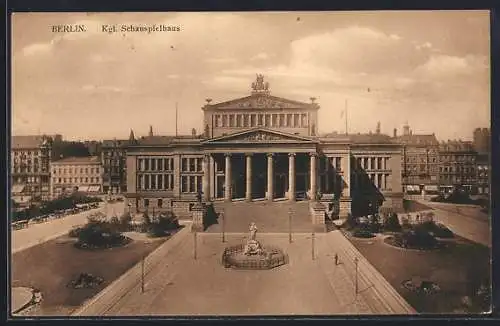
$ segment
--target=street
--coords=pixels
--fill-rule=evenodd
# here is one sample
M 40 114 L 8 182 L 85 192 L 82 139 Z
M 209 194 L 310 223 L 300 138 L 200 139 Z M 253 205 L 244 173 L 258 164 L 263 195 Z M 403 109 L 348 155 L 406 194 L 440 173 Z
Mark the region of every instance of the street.
M 457 235 L 486 246 L 491 247 L 491 234 L 490 223 L 487 214 L 481 214 L 469 206 L 445 204 L 428 201 L 424 201 L 420 200 L 420 202 L 434 209 L 435 216 L 435 220 L 441 222 Z
M 110 217 L 113 213 L 113 209 L 117 216 L 120 216 L 123 212 L 125 208 L 124 202 L 117 202 L 113 203 L 109 203 L 107 209 L 105 203 L 101 203 L 99 208 L 60 218 L 37 224 L 33 224 L 24 229 L 11 231 L 11 248 L 12 254 L 66 234 L 74 226 L 85 224 L 89 215 L 100 211 L 107 212 L 107 216 Z

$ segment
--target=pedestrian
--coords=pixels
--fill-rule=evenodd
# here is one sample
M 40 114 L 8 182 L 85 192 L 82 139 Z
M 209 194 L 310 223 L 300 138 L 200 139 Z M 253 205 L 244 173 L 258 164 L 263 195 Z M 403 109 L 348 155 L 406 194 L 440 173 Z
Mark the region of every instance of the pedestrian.
M 336 267 L 338 264 L 338 258 L 339 258 L 337 253 L 336 252 L 334 257 L 335 263 Z

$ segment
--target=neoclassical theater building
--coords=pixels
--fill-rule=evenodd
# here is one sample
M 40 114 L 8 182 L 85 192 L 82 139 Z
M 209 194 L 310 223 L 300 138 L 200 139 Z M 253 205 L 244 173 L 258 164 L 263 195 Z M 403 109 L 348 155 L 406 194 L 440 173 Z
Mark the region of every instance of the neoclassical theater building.
M 320 107 L 313 97 L 308 103 L 283 98 L 271 95 L 269 85 L 261 74 L 257 76 L 249 96 L 214 104 L 209 98 L 203 107 L 204 131 L 202 135 L 178 136 L 155 136 L 151 129 L 148 136 L 133 140 L 127 150 L 127 198 L 132 213 L 173 210 L 179 217 L 189 217 L 191 207 L 197 200 L 210 201 L 296 201 L 300 200 L 319 201 L 325 204 L 325 210 L 334 210 L 336 215 L 345 216 L 349 213 L 360 215 L 369 210 L 387 209 L 400 210 L 402 206 L 401 163 L 401 148 L 387 135 L 381 134 L 378 127 L 375 133 L 349 135 L 336 133 L 318 135 L 318 112 Z

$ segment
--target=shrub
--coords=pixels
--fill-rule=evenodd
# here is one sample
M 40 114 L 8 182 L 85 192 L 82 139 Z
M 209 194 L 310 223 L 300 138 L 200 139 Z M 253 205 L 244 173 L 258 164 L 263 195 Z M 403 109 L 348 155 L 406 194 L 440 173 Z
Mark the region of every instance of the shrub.
M 130 239 L 111 229 L 110 226 L 105 223 L 99 222 L 90 222 L 78 231 L 78 241 L 75 245 L 79 248 L 96 249 L 103 248 L 107 248 L 119 246 L 123 245 L 131 241 Z
M 374 237 L 374 235 L 369 229 L 363 228 L 356 228 L 352 233 L 352 234 L 354 237 L 363 238 L 370 238 Z
M 384 224 L 384 230 L 388 231 L 397 232 L 401 231 L 401 227 L 402 228 L 397 215 L 396 213 L 392 213 L 385 219 Z
M 121 224 L 128 225 L 132 220 L 131 214 L 129 212 L 125 212 L 120 216 L 120 220 L 119 218 Z
M 432 234 L 421 229 L 417 229 L 415 230 L 410 230 L 394 236 L 394 244 L 400 247 L 414 249 L 422 249 L 420 250 L 432 249 L 436 247 L 438 243 Z
M 427 221 L 420 224 L 415 227 L 415 230 L 420 230 L 424 232 L 428 232 L 429 233 L 435 237 L 444 238 L 451 238 L 454 236 L 452 231 L 450 230 L 445 226 L 441 224 L 436 224 L 435 222 L 431 221 Z
M 78 238 L 80 233 L 82 229 L 81 227 L 74 227 L 69 231 L 68 236 L 74 238 Z

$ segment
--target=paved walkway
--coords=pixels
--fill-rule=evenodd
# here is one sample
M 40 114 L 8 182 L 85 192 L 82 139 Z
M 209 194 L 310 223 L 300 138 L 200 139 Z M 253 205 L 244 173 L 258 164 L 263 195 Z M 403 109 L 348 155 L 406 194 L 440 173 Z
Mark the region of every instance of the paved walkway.
M 425 201 L 424 204 L 432 207 L 435 214 L 435 219 L 445 225 L 456 234 L 462 237 L 489 247 L 491 247 L 491 232 L 489 219 L 485 218 L 484 216 L 478 215 L 474 217 L 470 216 L 471 212 L 470 210 L 467 211 L 467 215 L 460 212 L 465 212 L 465 207 L 449 204 L 446 205 L 444 210 L 442 204 Z M 455 206 L 455 210 L 451 209 Z M 458 208 L 458 214 L 456 209 L 456 208 Z
M 33 293 L 31 288 L 23 287 L 13 287 L 11 293 L 11 312 L 15 312 L 27 305 L 32 299 L 33 297 Z
M 293 234 L 293 243 L 288 243 L 288 234 L 259 234 L 258 238 L 264 244 L 279 246 L 289 255 L 289 264 L 270 270 L 254 271 L 227 269 L 222 266 L 220 261 L 224 247 L 245 241 L 246 234 L 226 234 L 226 243 L 222 243 L 220 235 L 211 233 L 198 233 L 197 260 L 194 259 L 194 235 L 189 233 L 176 243 L 168 241 L 163 245 L 176 247 L 158 258 L 160 263 L 146 274 L 145 293 L 141 293 L 139 281 L 131 279 L 128 293 L 114 295 L 115 302 L 109 302 L 96 300 L 92 303 L 98 310 L 89 307 L 80 309 L 79 316 L 95 315 L 97 310 L 99 315 L 119 316 L 146 315 L 297 315 L 370 314 L 412 313 L 411 307 L 406 311 L 387 308 L 392 303 L 380 303 L 380 297 L 372 298 L 374 291 L 362 286 L 368 282 L 361 283 L 360 291 L 356 296 L 353 275 L 353 265 L 346 263 L 335 266 L 332 249 L 341 250 L 338 254 L 348 260 L 348 253 L 343 248 L 351 244 L 339 233 L 316 234 L 314 240 L 314 260 L 312 246 L 313 241 L 310 233 Z M 372 277 L 371 288 L 380 287 L 378 278 L 370 271 L 364 279 Z M 109 291 L 114 289 L 104 289 L 102 296 L 113 298 Z
M 71 215 L 37 224 L 30 225 L 29 227 L 11 232 L 11 248 L 12 254 L 29 248 L 44 242 L 52 240 L 65 234 L 74 226 L 85 224 L 87 221 L 87 216 L 98 211 L 106 211 L 105 205 L 101 204 L 99 208 Z M 115 207 L 115 212 L 118 216 L 123 212 L 124 206 L 123 202 L 118 202 L 109 204 L 110 208 Z M 109 214 L 113 214 L 112 209 L 109 209 Z

